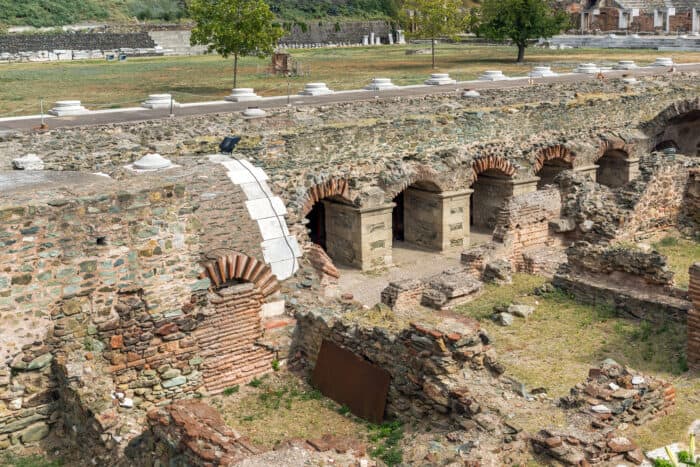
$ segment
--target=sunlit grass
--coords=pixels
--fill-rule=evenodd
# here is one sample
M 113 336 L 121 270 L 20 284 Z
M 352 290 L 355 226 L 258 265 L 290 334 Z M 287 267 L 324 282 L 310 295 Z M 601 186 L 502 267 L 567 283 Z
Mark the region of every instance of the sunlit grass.
M 79 99 L 89 108 L 109 108 L 117 104 L 123 107 L 137 105 L 150 93 L 172 93 L 179 102 L 187 102 L 220 99 L 229 94 L 232 86 L 232 60 L 214 56 L 166 57 L 130 58 L 123 62 L 110 62 L 95 60 L 43 63 L 17 63 L 0 65 L 0 116 L 38 113 L 41 98 L 48 107 L 57 100 Z M 509 75 L 525 75 L 534 65 L 549 64 L 556 71 L 568 71 L 580 62 L 615 62 L 622 59 L 635 60 L 640 63 L 653 61 L 659 52 L 651 50 L 585 49 L 556 50 L 529 48 L 526 54 L 526 64 L 515 64 L 515 48 L 503 46 L 439 44 L 437 54 L 438 70 L 431 70 L 430 55 L 406 55 L 406 50 L 424 47 L 419 45 L 384 47 L 365 47 L 291 50 L 293 58 L 301 64 L 302 76 L 289 78 L 290 92 L 296 93 L 303 89 L 304 83 L 323 80 L 332 90 L 359 89 L 376 76 L 392 78 L 397 85 L 420 84 L 434 71 L 449 72 L 452 77 L 461 80 L 474 79 L 486 69 L 499 69 Z M 245 58 L 240 62 L 239 87 L 253 87 L 260 95 L 286 95 L 288 79 L 268 73 L 270 63 L 268 59 Z M 676 62 L 700 62 L 700 52 L 680 52 L 671 54 Z

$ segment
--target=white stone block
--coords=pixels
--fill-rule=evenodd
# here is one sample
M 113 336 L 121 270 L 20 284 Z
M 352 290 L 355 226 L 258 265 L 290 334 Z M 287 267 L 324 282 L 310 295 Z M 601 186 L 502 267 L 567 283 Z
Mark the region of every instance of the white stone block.
M 305 84 L 304 90 L 299 93 L 300 95 L 311 96 L 324 95 L 333 93 L 333 91 L 329 89 L 325 83 L 319 82 L 309 83 Z
M 535 66 L 532 70 L 528 75 L 530 77 L 549 77 L 558 76 L 558 74 L 552 71 L 550 66 Z
M 373 78 L 370 84 L 364 88 L 367 90 L 381 91 L 384 90 L 396 89 L 398 87 L 392 83 L 391 79 L 387 78 Z
M 239 184 L 239 186 L 244 192 L 248 200 L 252 200 L 270 197 L 274 196 L 272 192 L 269 187 L 265 181 L 261 181 L 260 183 L 255 182 L 245 183 Z
M 463 92 L 462 97 L 467 98 L 475 98 L 480 97 L 480 93 L 478 91 L 471 89 L 472 90 L 467 90 Z
M 301 252 L 296 238 L 292 236 L 266 240 L 261 243 L 264 259 L 266 263 L 272 263 L 287 260 L 301 256 Z
M 478 79 L 484 81 L 491 81 L 504 80 L 508 78 L 499 70 L 487 70 L 480 75 Z
M 671 57 L 660 57 L 656 58 L 654 63 L 651 64 L 651 66 L 659 66 L 670 67 L 674 65 L 674 63 Z
M 230 169 L 227 175 L 232 182 L 236 184 L 250 183 L 258 181 L 266 181 L 268 178 L 267 174 L 261 168 L 255 167 L 253 169 L 249 169 L 242 167 Z
M 597 65 L 593 63 L 583 63 L 578 65 L 578 66 L 574 71 L 574 73 L 595 74 L 599 73 L 602 69 Z
M 617 63 L 617 64 L 613 66 L 613 69 L 618 70 L 630 70 L 638 68 L 634 61 L 630 60 L 622 60 Z
M 152 171 L 156 170 L 169 168 L 173 166 L 172 162 L 169 160 L 156 153 L 151 153 L 153 154 L 148 154 L 133 163 L 131 166 L 134 170 L 148 171 Z
M 173 107 L 179 107 L 179 103 L 178 103 L 172 98 L 171 94 L 149 94 L 147 101 L 142 102 L 141 106 L 145 108 L 154 109 L 169 109 L 171 106 L 171 101 Z
M 13 168 L 17 170 L 28 170 L 26 171 L 43 170 L 44 168 L 44 164 L 42 160 L 35 154 L 30 153 L 23 157 L 14 159 L 12 161 Z
M 455 84 L 456 80 L 450 78 L 448 73 L 433 73 L 429 79 L 425 81 L 425 85 L 444 85 Z
M 261 310 L 261 317 L 266 318 L 275 317 L 284 315 L 285 309 L 285 300 L 278 300 L 273 302 L 263 303 Z
M 282 200 L 278 197 L 252 200 L 245 201 L 251 219 L 255 220 L 272 217 L 277 215 L 282 216 L 286 215 L 286 208 Z
M 57 101 L 52 109 L 47 112 L 50 114 L 55 116 L 59 116 L 81 115 L 90 112 L 82 106 L 80 100 L 66 100 L 64 101 Z
M 255 93 L 253 88 L 234 88 L 229 96 L 225 97 L 225 100 L 235 102 L 241 102 L 252 101 L 261 99 L 262 98 Z
M 242 112 L 243 117 L 247 119 L 262 118 L 263 118 L 268 115 L 265 111 L 257 107 L 248 107 L 247 109 Z
M 289 235 L 289 231 L 283 217 L 274 216 L 274 217 L 259 219 L 257 221 L 261 235 L 264 241 L 284 237 Z
M 273 273 L 277 278 L 279 280 L 284 280 L 292 276 L 298 269 L 298 262 L 295 258 L 291 258 L 285 260 L 268 263 Z

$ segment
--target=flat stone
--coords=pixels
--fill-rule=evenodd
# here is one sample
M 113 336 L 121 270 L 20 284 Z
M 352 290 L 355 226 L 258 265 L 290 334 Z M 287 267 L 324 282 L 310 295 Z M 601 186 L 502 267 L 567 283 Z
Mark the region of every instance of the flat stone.
M 496 315 L 496 321 L 499 325 L 504 326 L 510 326 L 513 324 L 514 318 L 512 314 L 505 312 L 503 312 Z
M 42 160 L 35 154 L 27 154 L 26 156 L 19 158 L 13 159 L 12 162 L 13 168 L 17 170 L 44 170 L 44 164 Z
M 617 453 L 622 453 L 626 452 L 631 451 L 637 448 L 635 444 L 627 438 L 623 437 L 614 437 L 607 441 L 608 447 L 613 451 Z
M 164 372 L 161 376 L 163 379 L 167 380 L 175 378 L 181 375 L 181 371 L 178 369 L 169 369 Z
M 163 389 L 164 388 L 169 388 L 181 385 L 186 383 L 187 381 L 186 377 L 184 376 L 179 376 L 162 382 Z
M 27 370 L 33 370 L 40 369 L 48 365 L 52 360 L 54 356 L 50 353 L 46 353 L 38 357 L 37 357 L 30 362 L 27 367 Z
M 640 385 L 645 383 L 645 379 L 641 376 L 633 376 L 631 382 L 634 385 Z
M 507 312 L 509 313 L 522 318 L 528 318 L 534 312 L 535 308 L 529 305 L 516 304 L 512 304 L 508 307 Z
M 44 422 L 39 422 L 31 425 L 22 432 L 20 438 L 23 443 L 28 443 L 38 441 L 48 436 L 49 432 L 49 426 Z
M 612 412 L 610 408 L 602 404 L 598 404 L 600 405 L 595 405 L 591 407 L 591 410 L 596 413 L 607 414 Z

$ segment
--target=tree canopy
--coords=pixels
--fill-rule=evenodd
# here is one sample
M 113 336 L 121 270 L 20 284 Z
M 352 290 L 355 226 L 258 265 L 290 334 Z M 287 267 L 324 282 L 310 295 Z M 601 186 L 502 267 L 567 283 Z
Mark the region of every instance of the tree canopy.
M 274 50 L 283 34 L 283 30 L 276 22 L 273 14 L 266 3 L 262 0 L 192 0 L 188 7 L 191 17 L 196 21 L 196 25 L 191 34 L 191 45 L 199 44 L 208 46 L 209 51 L 215 51 L 225 58 L 233 54 L 234 59 L 234 88 L 236 87 L 238 58 L 244 56 L 255 56 L 262 58 L 271 54 Z
M 518 62 L 523 62 L 525 49 L 532 40 L 542 37 L 550 37 L 560 32 L 568 26 L 569 22 L 568 16 L 564 11 L 553 8 L 550 1 L 546 0 L 484 0 L 480 13 L 480 24 L 478 28 L 479 34 L 485 37 L 497 40 L 511 39 L 518 48 Z
M 402 8 L 401 21 L 410 36 L 431 40 L 432 50 L 432 65 L 435 69 L 435 40 L 442 37 L 449 37 L 463 31 L 466 24 L 466 14 L 462 0 L 405 0 Z

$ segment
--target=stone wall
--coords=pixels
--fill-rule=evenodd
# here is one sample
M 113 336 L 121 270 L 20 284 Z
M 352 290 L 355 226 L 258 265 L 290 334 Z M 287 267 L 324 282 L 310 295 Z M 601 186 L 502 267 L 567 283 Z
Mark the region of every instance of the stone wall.
M 686 220 L 691 227 L 696 231 L 700 230 L 700 168 L 690 169 L 687 187 L 684 198 L 683 213 Z
M 270 369 L 271 353 L 254 344 L 262 334 L 260 312 L 269 288 L 251 290 L 251 283 L 223 289 L 209 297 L 205 294 L 211 283 L 200 262 L 209 251 L 226 248 L 261 258 L 261 238 L 258 225 L 248 215 L 241 189 L 231 183 L 217 165 L 209 165 L 200 173 L 171 171 L 161 179 L 156 175 L 130 175 L 129 184 L 119 185 L 103 177 L 65 173 L 41 175 L 47 183 L 40 189 L 5 193 L 0 209 L 0 242 L 4 248 L 0 263 L 0 395 L 0 445 L 10 442 L 33 441 L 55 417 L 55 384 L 50 363 L 64 349 L 90 349 L 108 361 L 113 386 L 140 403 L 148 404 L 206 388 L 214 392 Z M 59 174 L 58 181 L 74 177 L 76 184 L 50 185 Z M 193 180 L 187 187 L 174 181 L 180 176 Z M 17 172 L 18 182 L 26 174 Z M 221 359 L 219 351 L 229 355 Z M 127 185 L 132 191 L 121 191 Z
M 687 349 L 687 357 L 688 363 L 691 368 L 700 370 L 700 263 L 696 263 L 690 267 L 690 276 L 689 295 L 693 305 L 692 309 L 689 311 L 687 321 L 688 336 Z
M 362 44 L 364 35 L 368 36 L 372 33 L 383 38 L 385 43 L 388 43 L 387 36 L 392 33 L 392 28 L 390 24 L 384 21 L 346 22 L 334 22 L 312 21 L 303 25 L 297 24 L 292 24 L 280 40 L 281 46 L 303 44 L 337 44 L 341 43 L 358 44 Z
M 627 313 L 637 318 L 660 322 L 670 318 L 681 322 L 685 321 L 690 305 L 684 292 L 673 287 L 673 274 L 667 267 L 665 257 L 654 251 L 646 252 L 629 246 L 600 244 L 592 245 L 586 242 L 577 242 L 567 249 L 568 263 L 562 265 L 554 276 L 553 284 L 575 296 L 577 300 L 594 305 L 604 305 Z
M 0 53 L 13 53 L 34 51 L 75 50 L 113 50 L 123 48 L 152 48 L 156 45 L 145 31 L 140 33 L 75 33 L 35 34 L 10 34 L 0 35 Z
M 464 419 L 487 416 L 488 408 L 480 406 L 473 386 L 495 384 L 494 374 L 503 373 L 503 367 L 497 362 L 495 353 L 487 343 L 488 339 L 479 328 L 478 322 L 468 319 L 445 318 L 439 326 L 412 323 L 408 328 L 398 331 L 393 331 L 385 328 L 365 326 L 343 320 L 341 316 L 328 310 L 298 311 L 294 349 L 310 366 L 314 366 L 322 341 L 327 339 L 389 372 L 391 377 L 386 410 L 389 415 L 404 420 L 435 421 L 443 424 L 446 416 L 451 424 L 460 424 Z

